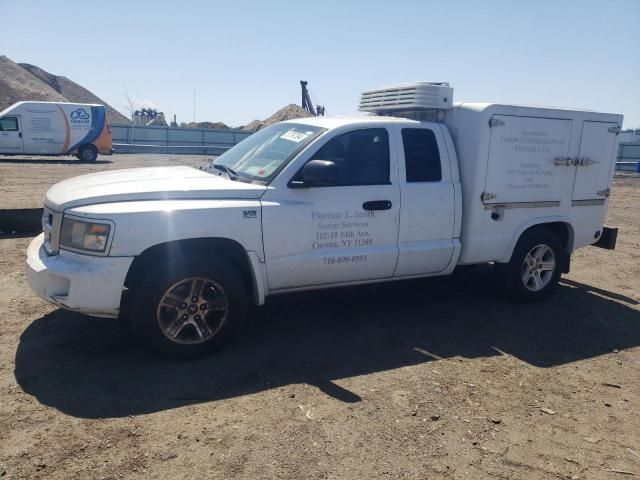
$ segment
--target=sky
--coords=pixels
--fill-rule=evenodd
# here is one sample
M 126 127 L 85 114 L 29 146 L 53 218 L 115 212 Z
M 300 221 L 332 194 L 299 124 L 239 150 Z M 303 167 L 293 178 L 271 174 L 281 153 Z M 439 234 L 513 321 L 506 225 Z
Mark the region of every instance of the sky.
M 17 62 L 32 63 L 52 73 L 69 77 L 124 113 L 127 95 L 185 123 L 194 120 L 200 121 L 220 121 L 237 127 L 257 118 L 265 118 L 283 105 L 301 102 L 299 80 L 308 80 L 313 103 L 324 104 L 328 115 L 346 115 L 356 113 L 360 92 L 383 85 L 421 80 L 449 82 L 454 89 L 454 100 L 572 107 L 624 114 L 624 128 L 640 128 L 640 0 L 457 0 L 441 1 L 379 0 L 215 1 L 32 1 L 0 0 L 0 53 Z

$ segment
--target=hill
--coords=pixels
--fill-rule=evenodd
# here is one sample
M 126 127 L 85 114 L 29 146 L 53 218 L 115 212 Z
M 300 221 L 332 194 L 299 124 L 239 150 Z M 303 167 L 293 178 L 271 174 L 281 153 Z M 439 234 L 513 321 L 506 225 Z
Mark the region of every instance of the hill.
M 59 101 L 64 102 L 68 100 L 40 79 L 32 75 L 31 73 L 9 59 L 5 56 L 0 56 L 0 110 L 1 110 L 19 101 L 27 99 L 31 100 L 50 101 Z
M 129 123 L 127 118 L 90 91 L 78 84 L 63 76 L 56 76 L 36 66 L 24 63 L 19 64 L 12 61 L 5 56 L 0 56 L 0 111 L 16 102 L 24 100 L 31 100 L 80 103 L 92 103 L 105 105 L 110 123 Z

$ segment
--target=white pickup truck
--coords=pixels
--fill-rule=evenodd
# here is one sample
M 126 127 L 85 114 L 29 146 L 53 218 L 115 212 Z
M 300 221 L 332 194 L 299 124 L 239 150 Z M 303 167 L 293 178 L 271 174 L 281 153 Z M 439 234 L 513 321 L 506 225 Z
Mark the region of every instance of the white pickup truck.
M 101 317 L 117 317 L 126 308 L 140 342 L 163 354 L 175 357 L 192 357 L 210 351 L 238 329 L 248 305 L 262 305 L 267 296 L 294 291 L 451 274 L 457 266 L 495 262 L 500 285 L 516 300 L 539 300 L 550 293 L 562 273 L 569 271 L 570 254 L 577 248 L 592 244 L 614 249 L 617 230 L 604 227 L 622 115 L 563 109 L 475 103 L 452 104 L 452 89 L 445 83 L 419 82 L 374 90 L 362 94 L 360 109 L 372 114 L 349 118 L 308 118 L 279 123 L 258 131 L 201 170 L 183 166 L 112 171 L 81 176 L 54 185 L 45 196 L 43 231 L 29 246 L 27 262 L 28 282 L 37 295 L 66 309 Z

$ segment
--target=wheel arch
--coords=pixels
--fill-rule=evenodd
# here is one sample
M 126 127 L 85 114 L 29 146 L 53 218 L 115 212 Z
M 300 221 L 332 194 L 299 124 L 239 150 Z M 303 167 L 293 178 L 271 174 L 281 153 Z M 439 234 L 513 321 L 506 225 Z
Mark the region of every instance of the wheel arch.
M 83 149 L 87 149 L 88 148 L 95 151 L 97 154 L 98 150 L 98 149 L 96 145 L 91 142 L 87 142 L 81 144 L 77 146 L 74 151 L 78 153 Z
M 564 248 L 565 254 L 565 260 L 563 266 L 563 273 L 568 273 L 569 269 L 569 261 L 573 248 L 575 236 L 574 230 L 570 220 L 566 217 L 556 216 L 558 217 L 550 217 L 542 219 L 534 219 L 522 225 L 514 234 L 510 246 L 501 261 L 505 263 L 509 262 L 513 254 L 516 244 L 525 233 L 536 228 L 544 228 L 554 233 L 560 240 Z
M 215 255 L 223 258 L 233 265 L 240 273 L 248 293 L 256 299 L 256 293 L 263 292 L 263 287 L 257 283 L 263 278 L 254 271 L 253 262 L 249 257 L 248 253 L 239 242 L 227 238 L 217 237 L 199 238 L 177 240 L 154 245 L 149 247 L 134 259 L 125 278 L 124 284 L 127 289 L 133 291 L 137 283 L 148 269 L 160 262 L 169 259 L 179 261 L 187 256 L 195 254 L 206 255 Z

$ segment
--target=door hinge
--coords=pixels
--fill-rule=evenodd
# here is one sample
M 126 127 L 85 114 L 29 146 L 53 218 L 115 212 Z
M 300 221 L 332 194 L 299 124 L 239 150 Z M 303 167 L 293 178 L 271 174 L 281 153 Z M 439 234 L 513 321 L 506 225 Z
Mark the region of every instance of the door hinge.
M 613 133 L 617 134 L 616 135 L 620 134 L 621 130 L 621 126 L 617 125 L 616 126 L 608 128 L 608 132 Z
M 502 120 L 494 118 L 492 118 L 489 120 L 489 124 L 490 128 L 502 126 L 506 125 L 504 124 L 506 123 Z
M 491 200 L 496 198 L 497 196 L 496 194 L 485 192 L 483 192 L 481 196 L 481 200 L 484 202 L 485 201 Z
M 601 196 L 606 198 L 609 197 L 610 193 L 610 189 L 604 189 L 606 190 L 601 190 L 596 193 L 598 194 L 596 195 Z

